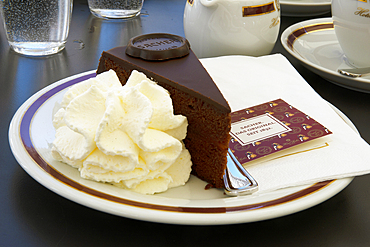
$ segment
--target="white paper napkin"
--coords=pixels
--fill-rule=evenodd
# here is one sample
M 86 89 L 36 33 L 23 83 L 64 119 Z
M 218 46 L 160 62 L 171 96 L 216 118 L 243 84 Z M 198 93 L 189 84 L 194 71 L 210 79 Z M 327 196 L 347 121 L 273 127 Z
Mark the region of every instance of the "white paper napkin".
M 205 59 L 200 60 L 216 83 L 231 107 L 232 111 L 236 111 L 245 108 L 280 98 L 313 118 L 333 132 L 329 146 L 327 147 L 293 155 L 262 163 L 258 163 L 245 167 L 257 181 L 260 187 L 258 194 L 286 187 L 310 184 L 321 181 L 355 176 L 370 173 L 370 146 L 334 111 L 332 106 L 313 90 L 310 86 L 300 75 L 283 55 L 277 54 L 257 58 L 245 56 L 229 56 Z

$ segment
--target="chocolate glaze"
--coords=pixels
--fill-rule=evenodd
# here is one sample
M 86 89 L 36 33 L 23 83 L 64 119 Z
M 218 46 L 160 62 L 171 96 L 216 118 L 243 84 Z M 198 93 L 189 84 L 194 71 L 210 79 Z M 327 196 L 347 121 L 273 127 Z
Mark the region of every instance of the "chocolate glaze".
M 112 59 L 116 64 L 133 69 L 137 69 L 156 81 L 163 81 L 163 77 L 167 79 L 166 83 L 181 90 L 190 94 L 195 98 L 199 98 L 212 105 L 217 109 L 225 113 L 231 112 L 229 105 L 205 69 L 201 64 L 190 48 L 189 54 L 184 57 L 158 61 L 148 61 L 143 59 L 130 56 L 126 54 L 126 46 L 121 47 L 117 47 L 103 53 L 99 65 L 97 72 L 98 74 L 107 70 L 102 59 Z

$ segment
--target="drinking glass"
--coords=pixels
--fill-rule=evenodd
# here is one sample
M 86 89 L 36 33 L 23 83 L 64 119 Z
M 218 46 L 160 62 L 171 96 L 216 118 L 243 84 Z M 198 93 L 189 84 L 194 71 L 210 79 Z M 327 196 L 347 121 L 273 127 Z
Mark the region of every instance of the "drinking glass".
M 118 19 L 134 17 L 140 14 L 143 4 L 144 0 L 88 0 L 89 7 L 92 14 L 97 17 L 102 18 L 114 19 Z
M 72 12 L 73 0 L 2 0 L 0 2 L 1 12 L 8 42 L 11 48 L 15 51 L 21 54 L 33 56 L 41 56 L 54 54 L 64 49 L 67 40 Z

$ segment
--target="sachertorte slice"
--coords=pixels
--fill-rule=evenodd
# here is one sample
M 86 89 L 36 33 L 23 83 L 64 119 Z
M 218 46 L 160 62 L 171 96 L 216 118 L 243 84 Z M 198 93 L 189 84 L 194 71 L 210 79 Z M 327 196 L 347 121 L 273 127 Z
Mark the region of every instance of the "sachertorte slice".
M 190 48 L 187 41 L 182 37 L 166 34 L 150 34 L 132 38 L 128 46 L 114 48 L 103 52 L 99 62 L 97 73 L 103 72 L 112 69 L 116 72 L 123 86 L 133 70 L 141 71 L 149 78 L 168 90 L 172 99 L 175 113 L 186 116 L 189 124 L 186 138 L 184 142 L 191 155 L 193 164 L 192 173 L 217 188 L 223 188 L 223 176 L 227 161 L 226 156 L 230 137 L 229 134 L 231 122 L 230 113 L 230 107 L 208 73 Z

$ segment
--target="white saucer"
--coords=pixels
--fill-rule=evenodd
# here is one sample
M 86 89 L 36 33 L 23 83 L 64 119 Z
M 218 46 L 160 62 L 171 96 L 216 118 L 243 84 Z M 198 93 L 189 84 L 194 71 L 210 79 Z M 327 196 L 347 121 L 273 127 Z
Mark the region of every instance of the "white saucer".
M 281 40 L 282 45 L 289 53 L 302 62 L 303 65 L 315 73 L 329 81 L 344 87 L 364 92 L 370 92 L 370 76 L 358 78 L 353 78 L 339 74 L 337 71 L 340 68 L 352 68 L 348 63 L 346 58 L 339 44 L 334 31 L 332 19 L 330 18 L 320 18 L 306 21 L 295 24 L 289 27 L 282 33 Z
M 100 211 L 129 218 L 163 223 L 201 225 L 214 225 L 252 222 L 275 218 L 304 210 L 320 203 L 332 197 L 346 187 L 354 178 L 347 178 L 317 183 L 305 186 L 290 187 L 267 193 L 237 197 L 227 197 L 221 189 L 204 190 L 206 183 L 197 178 L 192 176 L 185 186 L 178 187 L 156 195 L 143 195 L 110 185 L 87 180 L 81 178 L 77 169 L 55 160 L 51 157 L 50 146 L 56 134 L 52 124 L 52 112 L 56 103 L 61 101 L 63 94 L 71 85 L 95 76 L 95 70 L 69 77 L 52 84 L 36 93 L 21 106 L 12 119 L 9 130 L 9 141 L 12 152 L 23 169 L 38 182 L 56 193 L 75 202 Z M 334 108 L 351 127 L 356 128 L 345 115 L 338 110 Z
M 331 10 L 331 1 L 329 0 L 281 0 L 280 3 L 282 16 L 300 17 L 311 16 L 316 16 L 325 14 L 330 12 Z

